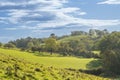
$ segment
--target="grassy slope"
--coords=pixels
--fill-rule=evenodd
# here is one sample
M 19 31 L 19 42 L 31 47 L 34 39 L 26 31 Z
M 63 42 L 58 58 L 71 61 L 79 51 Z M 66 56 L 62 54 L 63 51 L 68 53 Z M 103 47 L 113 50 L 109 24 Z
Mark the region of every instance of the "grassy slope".
M 70 71 L 70 70 L 66 70 L 66 69 L 55 68 L 55 67 L 47 67 L 47 66 L 43 66 L 43 65 L 41 65 L 42 60 L 41 60 L 41 57 L 40 58 L 32 55 L 32 54 L 29 54 L 25 52 L 19 52 L 19 51 L 15 51 L 15 50 L 5 50 L 5 49 L 0 49 L 0 80 L 108 80 L 109 79 L 101 78 L 101 77 L 97 77 L 92 75 L 87 75 L 87 74 L 84 74 L 77 71 Z M 54 59 L 54 61 L 58 62 Z M 37 63 L 33 63 L 33 62 L 37 62 Z M 38 64 L 38 61 L 40 64 Z M 41 62 L 39 62 L 41 60 Z M 24 58 L 24 59 L 21 59 Z M 47 58 L 49 58 L 47 57 Z M 72 59 L 70 58 L 70 59 Z M 74 60 L 74 58 L 73 59 Z M 36 59 L 35 58 L 36 58 Z M 57 59 L 57 58 L 56 58 Z M 37 59 L 38 59 L 38 60 Z M 48 60 L 47 60 L 48 61 Z M 53 60 L 52 60 L 53 61 Z M 62 63 L 61 64 L 62 64 Z
M 54 66 L 60 68 L 67 68 L 82 69 L 86 69 L 86 64 L 87 64 L 91 61 L 95 59 L 91 58 L 92 59 L 82 58 L 80 59 L 81 58 L 69 57 L 41 57 L 35 56 L 32 54 L 26 52 L 22 52 L 13 50 L 10 50 L 0 49 L 0 53 L 1 52 L 5 54 L 8 54 L 14 56 L 18 58 L 21 58 L 29 61 L 32 62 L 43 64 L 47 66 Z

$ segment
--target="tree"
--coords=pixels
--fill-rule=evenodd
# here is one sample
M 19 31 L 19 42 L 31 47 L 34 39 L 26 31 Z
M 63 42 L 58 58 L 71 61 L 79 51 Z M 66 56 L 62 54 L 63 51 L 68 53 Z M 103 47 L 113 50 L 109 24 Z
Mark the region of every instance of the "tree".
M 101 51 L 101 56 L 103 60 L 103 64 L 104 62 L 103 67 L 108 71 L 112 71 L 113 73 L 120 74 L 120 69 L 119 71 L 120 65 L 120 32 L 116 32 L 112 33 L 109 35 L 103 38 L 100 43 L 99 47 Z
M 11 43 L 8 43 L 3 46 L 6 48 L 15 48 L 16 46 L 15 45 Z
M 55 51 L 57 47 L 57 44 L 56 39 L 52 38 L 49 38 L 45 40 L 45 46 L 48 51 L 50 51 L 50 52 L 52 56 L 53 51 Z
M 59 52 L 63 55 L 70 55 L 71 51 L 72 53 L 72 48 L 70 47 L 68 43 L 60 43 L 59 50 Z
M 2 47 L 2 43 L 0 41 L 0 47 Z
M 56 40 L 56 37 L 54 33 L 51 33 L 50 36 L 50 38 L 55 38 Z
M 27 43 L 27 48 L 30 49 L 33 47 L 34 47 L 34 45 L 32 41 Z
M 31 51 L 33 52 L 38 51 L 37 47 L 31 47 Z
M 71 36 L 82 35 L 87 35 L 87 32 L 81 31 L 72 31 L 71 34 Z
M 95 29 L 90 29 L 89 31 L 89 35 L 93 37 L 96 37 L 97 36 L 96 31 Z

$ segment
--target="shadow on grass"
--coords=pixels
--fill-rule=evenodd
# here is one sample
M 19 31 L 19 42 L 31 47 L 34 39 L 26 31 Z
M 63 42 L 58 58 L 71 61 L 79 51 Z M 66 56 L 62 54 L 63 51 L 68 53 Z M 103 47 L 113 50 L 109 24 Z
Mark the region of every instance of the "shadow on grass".
M 87 70 L 88 69 L 95 69 L 102 68 L 102 61 L 100 60 L 94 60 L 90 62 L 86 65 Z
M 103 72 L 104 74 L 104 70 L 102 68 L 102 64 L 101 60 L 94 60 L 90 62 L 86 65 L 86 68 L 88 69 L 84 70 L 80 69 L 79 71 L 87 74 L 92 74 L 93 75 L 100 76 Z

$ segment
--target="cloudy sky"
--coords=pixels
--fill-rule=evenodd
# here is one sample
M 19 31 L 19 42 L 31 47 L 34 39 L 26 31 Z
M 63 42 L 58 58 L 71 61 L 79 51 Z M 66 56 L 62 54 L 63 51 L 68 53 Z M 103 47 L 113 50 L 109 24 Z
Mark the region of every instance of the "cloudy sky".
M 116 31 L 120 31 L 120 0 L 0 0 L 0 42 L 5 42 L 11 40 L 17 39 L 18 38 L 30 36 L 33 37 L 46 37 L 50 35 L 50 33 L 54 33 L 57 35 L 69 34 L 71 31 L 78 30 L 82 30 L 87 31 L 92 28 L 93 29 L 107 29 L 111 31 L 118 30 Z

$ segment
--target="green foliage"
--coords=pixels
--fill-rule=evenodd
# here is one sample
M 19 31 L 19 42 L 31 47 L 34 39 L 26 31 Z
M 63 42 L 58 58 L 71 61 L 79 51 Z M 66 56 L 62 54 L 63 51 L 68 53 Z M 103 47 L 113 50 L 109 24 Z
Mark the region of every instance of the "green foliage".
M 27 49 L 31 49 L 33 46 L 34 48 L 34 46 L 33 42 L 28 42 L 27 45 Z
M 45 46 L 47 50 L 51 52 L 52 55 L 52 52 L 56 50 L 57 46 L 57 44 L 56 39 L 52 38 L 49 38 L 45 40 Z
M 60 43 L 58 51 L 59 53 L 65 56 L 68 55 L 70 55 L 70 53 L 72 50 L 72 49 L 69 45 L 68 43 Z
M 42 39 L 37 38 L 39 39 L 29 37 L 25 38 L 18 39 L 14 41 L 12 41 L 8 42 L 14 44 L 17 48 L 26 49 L 30 49 L 32 47 L 39 47 L 42 43 L 43 42 Z
M 101 60 L 94 60 L 90 62 L 86 65 L 87 69 L 91 70 L 92 69 L 97 69 L 102 68 L 103 63 L 102 62 Z
M 56 68 L 51 66 L 47 66 L 43 65 L 39 62 L 40 63 L 36 62 L 35 63 L 29 60 L 28 62 L 27 57 L 26 55 L 26 59 L 24 55 L 25 55 L 25 54 L 21 54 L 17 53 L 13 54 L 1 52 L 3 53 L 0 53 L 1 57 L 0 55 L 0 79 L 3 80 L 82 80 L 80 79 L 85 80 L 90 80 L 94 79 L 95 80 L 110 80 L 106 78 L 103 78 L 95 76 L 82 73 L 77 70 L 74 71 L 66 69 Z M 18 56 L 20 57 L 15 56 L 18 55 L 18 54 L 24 57 L 24 60 L 22 57 Z M 26 54 L 27 55 L 29 56 L 29 54 Z M 33 57 L 32 58 L 33 60 Z
M 32 38 L 30 37 L 18 39 L 14 41 L 10 41 L 9 43 L 11 43 L 15 45 L 16 47 L 21 49 L 22 50 L 37 52 L 50 52 L 52 55 L 52 53 L 56 53 L 61 54 L 65 56 L 71 55 L 74 56 L 91 57 L 97 58 L 100 57 L 95 54 L 95 55 L 90 51 L 97 50 L 98 50 L 98 43 L 100 39 L 104 36 L 109 34 L 110 33 L 106 30 L 100 30 L 90 29 L 89 32 L 81 31 L 72 31 L 70 35 L 59 37 L 57 37 L 54 33 L 50 34 L 49 38 L 44 38 L 46 39 L 42 38 L 41 39 L 39 38 Z
M 15 45 L 11 43 L 8 43 L 3 46 L 6 48 L 15 48 L 16 46 Z
M 112 73 L 120 74 L 119 67 L 120 69 L 120 32 L 114 32 L 109 35 L 103 38 L 100 44 L 101 55 L 103 60 L 104 65 L 103 65 L 106 70 L 109 71 L 114 72 Z
M 0 46 L 1 48 L 3 44 L 0 42 Z
M 102 37 L 109 34 L 109 33 L 106 29 L 102 30 L 90 29 L 89 31 L 89 35 L 92 37 Z
M 87 35 L 87 32 L 81 31 L 72 31 L 71 34 L 71 36 L 80 35 Z

